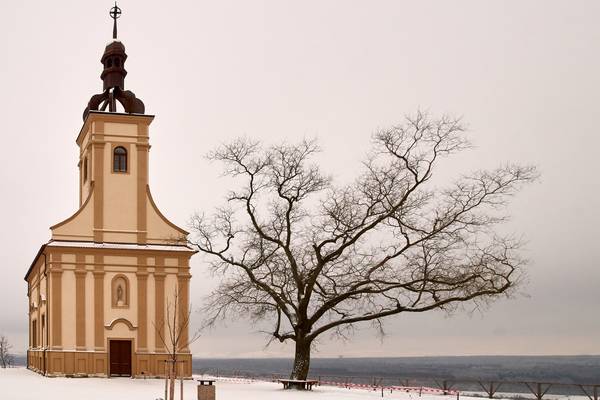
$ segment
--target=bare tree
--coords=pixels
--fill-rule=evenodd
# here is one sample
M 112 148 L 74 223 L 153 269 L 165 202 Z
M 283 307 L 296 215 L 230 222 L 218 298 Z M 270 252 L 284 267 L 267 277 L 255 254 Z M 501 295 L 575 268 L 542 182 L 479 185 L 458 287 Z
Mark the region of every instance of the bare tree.
M 176 287 L 170 300 L 167 299 L 165 320 L 158 324 L 154 324 L 155 330 L 158 337 L 165 347 L 168 357 L 165 367 L 165 379 L 169 381 L 169 392 L 166 400 L 175 400 L 175 383 L 177 378 L 178 364 L 182 361 L 178 359 L 178 354 L 185 350 L 194 342 L 199 338 L 201 332 L 197 331 L 190 336 L 189 335 L 191 308 L 186 308 L 188 304 L 180 304 L 179 290 Z
M 226 174 L 243 183 L 228 195 L 228 206 L 218 209 L 213 217 L 197 216 L 193 218 L 193 245 L 211 257 L 213 271 L 224 274 L 222 282 L 210 296 L 204 309 L 208 326 L 231 313 L 257 320 L 273 321 L 271 340 L 295 341 L 295 357 L 291 378 L 306 379 L 309 370 L 311 347 L 318 336 L 328 331 L 346 337 L 358 322 L 369 322 L 383 333 L 382 320 L 388 316 L 442 309 L 450 312 L 466 301 L 476 306 L 486 303 L 502 294 L 509 295 L 522 276 L 521 269 L 526 261 L 519 257 L 520 240 L 499 235 L 495 228 L 507 218 L 501 212 L 507 201 L 522 185 L 537 179 L 536 169 L 530 166 L 508 165 L 489 171 L 477 171 L 444 188 L 432 185 L 433 173 L 441 159 L 470 147 L 460 120 L 446 117 L 434 119 L 421 112 L 393 128 L 379 131 L 373 137 L 373 147 L 363 164 L 364 170 L 352 184 L 335 187 L 310 159 L 319 149 L 313 140 L 293 145 L 283 144 L 263 149 L 260 143 L 243 138 L 222 146 L 209 155 L 209 159 L 224 162 Z
M 10 345 L 6 336 L 0 334 L 0 366 L 3 368 L 12 367 L 14 360 L 13 356 L 11 353 L 12 345 Z

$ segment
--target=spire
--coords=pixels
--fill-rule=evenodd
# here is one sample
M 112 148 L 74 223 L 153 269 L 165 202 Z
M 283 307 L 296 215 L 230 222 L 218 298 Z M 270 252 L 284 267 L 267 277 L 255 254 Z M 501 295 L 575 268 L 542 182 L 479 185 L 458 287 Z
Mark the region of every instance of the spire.
M 134 93 L 125 89 L 124 79 L 127 74 L 125 67 L 125 62 L 127 58 L 125 51 L 125 47 L 121 41 L 117 40 L 117 20 L 121 15 L 121 10 L 116 3 L 108 13 L 113 20 L 113 40 L 106 46 L 101 61 L 104 67 L 100 77 L 103 82 L 103 92 L 92 96 L 84 112 L 83 117 L 85 119 L 90 110 L 117 112 L 117 101 L 122 105 L 126 113 L 144 114 L 145 110 L 144 103 L 136 97 Z
M 122 12 L 121 13 L 121 9 L 117 6 L 117 4 L 115 0 L 115 5 L 111 9 L 109 13 L 109 14 L 113 20 L 113 39 L 117 40 L 117 20 L 120 16 Z

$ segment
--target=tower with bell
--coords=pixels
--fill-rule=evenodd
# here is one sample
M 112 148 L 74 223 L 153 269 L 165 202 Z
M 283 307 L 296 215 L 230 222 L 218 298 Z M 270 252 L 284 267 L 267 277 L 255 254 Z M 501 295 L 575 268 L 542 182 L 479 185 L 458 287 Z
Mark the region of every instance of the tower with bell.
M 177 320 L 187 317 L 189 306 L 190 257 L 196 252 L 186 245 L 187 232 L 169 221 L 158 209 L 150 191 L 148 169 L 150 145 L 149 127 L 155 117 L 145 113 L 144 103 L 125 87 L 127 53 L 123 44 L 117 37 L 117 22 L 122 10 L 115 4 L 110 13 L 113 23 L 113 38 L 107 45 L 101 58 L 103 91 L 91 97 L 83 113 L 83 125 L 77 135 L 79 179 L 79 208 L 72 216 L 50 227 L 51 239 L 41 246 L 25 276 L 28 287 L 29 345 L 27 356 L 27 367 L 48 376 L 164 376 L 168 349 L 164 341 L 170 302 L 177 298 Z M 191 376 L 191 353 L 186 343 L 187 329 L 186 325 L 182 332 L 181 347 L 176 349 L 184 376 Z

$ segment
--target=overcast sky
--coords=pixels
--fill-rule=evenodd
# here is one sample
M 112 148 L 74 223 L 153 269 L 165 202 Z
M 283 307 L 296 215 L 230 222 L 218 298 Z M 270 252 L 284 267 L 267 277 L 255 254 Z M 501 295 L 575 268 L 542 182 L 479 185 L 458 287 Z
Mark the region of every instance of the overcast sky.
M 388 335 L 381 342 L 367 326 L 344 344 L 323 336 L 316 356 L 380 356 L 504 354 L 600 354 L 600 200 L 598 152 L 600 145 L 600 2 L 596 1 L 229 1 L 122 1 L 118 32 L 128 52 L 126 86 L 145 102 L 147 113 L 157 115 L 151 129 L 150 185 L 160 210 L 181 227 L 196 210 L 208 212 L 221 203 L 230 182 L 202 156 L 223 141 L 244 135 L 270 142 L 316 137 L 324 150 L 318 161 L 340 182 L 353 178 L 377 128 L 390 126 L 421 107 L 436 115 L 447 113 L 462 116 L 477 147 L 441 166 L 440 174 L 449 177 L 511 161 L 537 164 L 543 176 L 540 182 L 525 189 L 512 201 L 512 220 L 506 228 L 527 237 L 528 282 L 517 299 L 501 299 L 483 313 L 401 315 L 387 321 Z M 111 36 L 110 1 L 2 1 L 3 22 L 0 26 L 2 94 L 0 98 L 2 147 L 1 155 L 0 242 L 1 249 L 0 328 L 22 353 L 27 337 L 26 271 L 40 246 L 49 239 L 49 227 L 71 215 L 78 207 L 76 136 L 82 124 L 81 115 L 91 95 L 101 91 L 99 58 Z M 291 355 L 283 345 L 264 348 L 265 340 L 256 327 L 237 322 L 206 333 L 193 347 L 194 356 L 250 357 Z M 201 254 L 192 260 L 192 303 L 198 307 L 213 284 Z

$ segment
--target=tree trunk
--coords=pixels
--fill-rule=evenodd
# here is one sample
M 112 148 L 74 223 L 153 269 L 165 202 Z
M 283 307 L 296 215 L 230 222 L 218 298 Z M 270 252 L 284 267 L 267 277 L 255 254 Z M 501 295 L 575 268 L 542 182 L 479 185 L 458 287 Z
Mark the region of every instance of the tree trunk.
M 310 360 L 311 342 L 304 340 L 296 340 L 295 357 L 292 371 L 290 379 L 303 380 L 307 379 L 310 366 Z
M 176 363 L 174 360 L 171 365 L 170 380 L 169 378 L 170 383 L 169 392 L 169 399 L 171 400 L 175 400 L 175 386 L 176 372 L 175 367 Z

